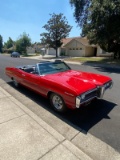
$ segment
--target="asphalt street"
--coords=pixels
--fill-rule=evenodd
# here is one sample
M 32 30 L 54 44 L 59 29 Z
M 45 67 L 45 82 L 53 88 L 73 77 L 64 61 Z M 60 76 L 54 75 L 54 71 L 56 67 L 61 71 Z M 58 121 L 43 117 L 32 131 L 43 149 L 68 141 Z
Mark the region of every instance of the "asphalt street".
M 69 111 L 65 114 L 59 114 L 55 112 L 50 108 L 49 103 L 48 101 L 47 101 L 42 97 L 22 87 L 18 89 L 13 89 L 19 91 L 20 95 L 13 91 L 14 90 L 10 91 L 9 88 L 6 88 L 7 91 L 20 101 L 37 115 L 42 117 L 42 119 L 62 134 L 66 136 L 66 131 L 67 129 L 62 126 L 63 130 L 61 128 L 58 120 L 62 120 L 65 125 L 76 128 L 84 134 L 91 134 L 114 148 L 119 152 L 120 152 L 120 137 L 119 139 L 120 131 L 120 94 L 120 69 L 109 67 L 101 67 L 94 65 L 83 64 L 85 65 L 68 64 L 72 69 L 86 71 L 103 74 L 106 75 L 110 76 L 113 80 L 114 84 L 113 88 L 105 93 L 104 98 L 103 100 L 99 100 L 94 102 L 86 107 L 82 108 L 78 109 L 80 110 Z M 18 66 L 24 64 L 33 64 L 41 60 L 28 59 L 20 58 L 12 58 L 8 56 L 0 55 L 0 78 L 7 82 L 8 84 L 14 88 L 12 84 L 10 79 L 5 75 L 4 70 L 6 66 Z M 46 116 L 44 111 L 43 113 L 40 107 L 35 107 L 33 106 L 33 102 L 37 104 L 43 108 L 43 109 L 48 111 L 53 114 L 52 115 L 52 119 L 48 114 Z M 33 101 L 24 101 L 24 96 L 21 95 L 23 95 Z M 57 117 L 57 121 L 56 119 L 55 117 Z

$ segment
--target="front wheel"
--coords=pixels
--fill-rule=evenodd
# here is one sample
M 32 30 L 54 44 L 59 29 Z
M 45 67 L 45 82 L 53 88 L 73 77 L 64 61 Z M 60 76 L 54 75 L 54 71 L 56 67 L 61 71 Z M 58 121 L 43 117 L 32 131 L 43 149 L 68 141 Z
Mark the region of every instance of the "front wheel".
M 65 104 L 61 96 L 55 93 L 51 93 L 50 98 L 50 102 L 52 106 L 54 109 L 55 110 L 58 112 L 65 112 L 66 110 L 67 109 Z

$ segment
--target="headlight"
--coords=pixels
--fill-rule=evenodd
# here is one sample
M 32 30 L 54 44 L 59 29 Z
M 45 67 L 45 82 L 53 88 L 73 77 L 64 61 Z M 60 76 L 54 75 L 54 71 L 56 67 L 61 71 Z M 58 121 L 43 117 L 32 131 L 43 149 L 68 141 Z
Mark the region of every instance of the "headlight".
M 82 100 L 85 99 L 85 94 L 82 94 L 81 97 Z
M 107 88 L 111 89 L 113 85 L 113 82 L 111 81 L 105 84 L 104 85 L 105 89 L 109 89 Z
M 110 82 L 110 88 L 109 86 L 110 90 L 113 86 L 113 81 Z
M 80 97 L 76 97 L 76 108 L 79 108 L 80 107 L 80 103 L 81 99 Z
M 109 82 L 104 85 L 105 89 L 109 88 L 110 84 Z

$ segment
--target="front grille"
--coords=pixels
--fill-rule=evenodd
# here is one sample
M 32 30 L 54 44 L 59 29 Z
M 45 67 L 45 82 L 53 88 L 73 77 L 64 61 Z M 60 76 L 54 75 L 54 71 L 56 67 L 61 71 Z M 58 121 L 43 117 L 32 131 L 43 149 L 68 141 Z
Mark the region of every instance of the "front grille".
M 83 93 L 85 94 L 85 98 L 83 99 L 81 99 L 81 103 L 84 103 L 95 98 L 95 97 L 99 97 L 100 93 L 100 89 L 99 88 L 97 89 L 96 87 L 96 89 L 88 91 L 89 92 Z

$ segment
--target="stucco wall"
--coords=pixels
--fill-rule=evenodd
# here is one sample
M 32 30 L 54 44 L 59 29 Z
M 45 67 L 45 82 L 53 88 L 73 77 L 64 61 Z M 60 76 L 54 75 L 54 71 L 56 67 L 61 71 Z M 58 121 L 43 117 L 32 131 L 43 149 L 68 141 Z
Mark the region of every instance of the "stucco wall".
M 90 56 L 94 56 L 95 50 L 95 48 L 93 47 L 86 47 L 85 50 L 85 56 L 89 57 Z
M 56 57 L 56 50 L 53 48 L 48 48 L 46 52 L 46 54 L 51 55 L 55 55 Z M 58 50 L 57 54 L 58 52 L 58 57 L 60 55 L 62 51 L 61 48 L 58 48 L 57 52 Z
M 75 40 L 74 41 L 70 41 L 72 42 L 65 46 L 68 48 L 75 48 L 84 47 L 81 43 Z
M 113 53 L 111 52 L 106 52 L 103 50 L 98 46 L 97 49 L 97 56 L 105 57 L 107 56 L 110 57 L 108 56 L 113 56 Z
M 51 55 L 55 55 L 56 54 L 56 50 L 53 48 L 48 48 L 48 54 Z

